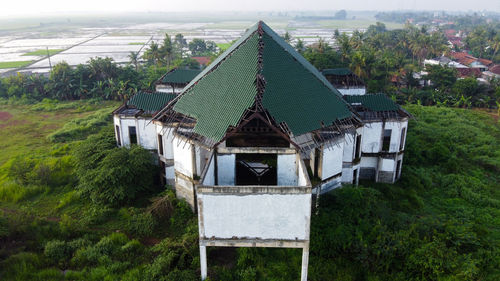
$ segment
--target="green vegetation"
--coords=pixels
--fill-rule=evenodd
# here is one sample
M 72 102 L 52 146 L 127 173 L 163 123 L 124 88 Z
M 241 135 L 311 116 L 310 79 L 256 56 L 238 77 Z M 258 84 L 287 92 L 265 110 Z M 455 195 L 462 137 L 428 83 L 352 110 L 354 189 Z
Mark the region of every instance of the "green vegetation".
M 129 42 L 128 45 L 143 45 L 146 43 L 142 42 Z
M 110 121 L 87 133 L 91 134 L 85 141 L 80 134 L 66 134 L 62 143 L 53 143 L 49 135 L 70 120 L 98 116 L 100 111 L 109 110 L 118 104 L 97 105 L 89 101 L 66 103 L 46 101 L 40 104 L 0 106 L 0 111 L 8 111 L 11 117 L 0 122 L 9 137 L 0 144 L 4 149 L 0 169 L 0 274 L 4 280 L 199 280 L 199 268 L 197 220 L 185 202 L 177 200 L 172 192 L 156 185 L 152 177 L 151 154 L 138 147 L 130 149 L 116 148 Z M 318 214 L 312 217 L 309 280 L 498 280 L 500 276 L 500 142 L 500 124 L 487 113 L 463 109 L 411 105 L 406 108 L 417 118 L 410 122 L 402 179 L 394 185 L 366 182 L 357 187 L 344 187 L 321 197 Z M 209 248 L 209 256 L 213 256 L 209 273 L 211 280 L 297 280 L 300 275 L 301 251 L 296 249 L 227 249 Z M 75 122 L 71 127 L 85 129 L 86 122 Z M 24 125 L 20 120 L 31 120 L 31 125 Z
M 232 44 L 233 43 L 218 43 L 216 44 L 218 48 L 222 51 L 224 51 L 229 48 Z
M 45 49 L 42 49 L 38 50 L 26 53 L 21 56 L 47 56 L 47 50 Z M 48 51 L 49 55 L 54 55 L 62 51 L 64 51 L 64 49 L 49 49 Z
M 33 61 L 12 61 L 10 62 L 0 62 L 0 69 L 15 68 L 19 68 L 30 64 Z

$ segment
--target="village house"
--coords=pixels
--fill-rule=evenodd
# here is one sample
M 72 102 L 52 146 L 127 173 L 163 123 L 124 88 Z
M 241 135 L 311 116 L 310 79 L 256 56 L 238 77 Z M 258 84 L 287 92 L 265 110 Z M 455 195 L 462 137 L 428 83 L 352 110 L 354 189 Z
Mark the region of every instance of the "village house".
M 274 247 L 303 249 L 301 280 L 307 280 L 311 214 L 313 194 L 319 195 L 346 184 L 357 184 L 360 179 L 392 183 L 398 179 L 401 172 L 409 114 L 384 95 L 366 94 L 366 90 L 346 72 L 340 76 L 350 77 L 347 84 L 331 76 L 340 74 L 333 71 L 322 74 L 262 21 L 247 30 L 242 37 L 179 91 L 178 84 L 165 87 L 166 92 L 139 92 L 114 112 L 114 121 L 117 145 L 126 147 L 135 143 L 153 151 L 158 157 L 164 182 L 170 184 L 179 198 L 184 198 L 198 215 L 201 279 L 207 278 L 207 262 L 206 247 Z M 180 69 L 162 76 L 161 83 L 177 83 L 178 80 L 164 80 Z M 335 86 L 353 91 L 340 92 Z

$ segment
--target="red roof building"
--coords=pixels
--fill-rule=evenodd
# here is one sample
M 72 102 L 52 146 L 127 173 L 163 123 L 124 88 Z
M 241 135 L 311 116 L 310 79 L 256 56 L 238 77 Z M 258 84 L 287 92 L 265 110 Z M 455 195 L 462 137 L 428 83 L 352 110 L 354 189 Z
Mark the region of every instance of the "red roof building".
M 211 58 L 207 56 L 202 56 L 198 57 L 190 57 L 195 60 L 199 63 L 199 64 L 203 66 L 207 66 L 211 61 Z
M 481 70 L 478 68 L 457 68 L 458 76 L 460 78 L 472 77 L 477 78 L 481 77 Z

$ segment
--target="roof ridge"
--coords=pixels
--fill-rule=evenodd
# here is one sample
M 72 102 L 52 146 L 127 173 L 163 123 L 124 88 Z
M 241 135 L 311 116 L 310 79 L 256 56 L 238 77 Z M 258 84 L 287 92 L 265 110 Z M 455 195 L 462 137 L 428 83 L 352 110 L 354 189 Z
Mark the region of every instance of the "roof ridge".
M 328 88 L 334 92 L 337 96 L 342 97 L 342 94 L 334 87 L 331 84 L 321 73 L 321 72 L 308 61 L 287 43 L 275 32 L 266 24 L 263 21 L 259 21 L 259 24 L 261 24 L 264 31 L 266 33 L 296 60 L 300 63 L 310 72 L 321 82 Z

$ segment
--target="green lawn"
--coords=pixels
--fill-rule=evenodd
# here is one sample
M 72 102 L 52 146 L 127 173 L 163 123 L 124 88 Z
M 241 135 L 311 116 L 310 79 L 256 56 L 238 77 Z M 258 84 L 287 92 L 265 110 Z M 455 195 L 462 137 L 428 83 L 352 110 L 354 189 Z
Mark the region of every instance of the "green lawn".
M 23 67 L 24 66 L 28 65 L 33 61 L 14 61 L 10 62 L 0 62 L 0 69 L 15 68 Z
M 230 47 L 231 45 L 231 43 L 217 43 L 216 45 L 222 50 L 224 51 Z
M 146 43 L 142 42 L 132 42 L 128 43 L 128 45 L 143 45 Z
M 40 155 L 49 150 L 54 144 L 46 138 L 48 135 L 61 128 L 67 123 L 72 120 L 90 115 L 97 109 L 96 106 L 86 106 L 84 102 L 67 102 L 63 103 L 58 103 L 59 109 L 64 105 L 76 104 L 69 108 L 58 110 L 51 110 L 47 108 L 44 110 L 33 110 L 40 105 L 30 106 L 26 106 L 0 105 L 0 127 L 2 135 L 9 136 L 0 139 L 0 169 L 8 160 L 24 154 Z M 107 108 L 111 111 L 118 104 L 115 102 L 105 102 L 99 108 Z
M 23 54 L 22 56 L 46 56 L 47 54 L 47 50 L 45 49 L 41 49 L 34 51 Z M 58 53 L 64 50 L 65 49 L 49 49 L 48 51 L 50 55 L 53 55 Z

